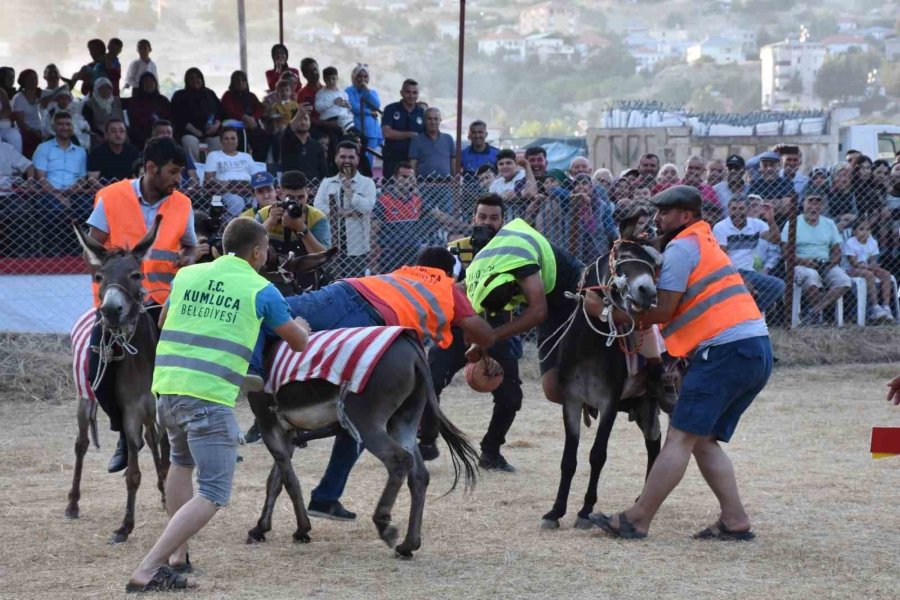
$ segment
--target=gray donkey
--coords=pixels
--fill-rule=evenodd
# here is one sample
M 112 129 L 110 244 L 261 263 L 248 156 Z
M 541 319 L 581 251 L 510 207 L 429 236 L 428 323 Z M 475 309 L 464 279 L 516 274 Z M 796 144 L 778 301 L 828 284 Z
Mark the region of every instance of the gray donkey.
M 121 408 L 129 456 L 125 477 L 127 489 L 126 511 L 121 527 L 114 532 L 110 543 L 125 542 L 133 529 L 136 494 L 141 480 L 138 458 L 142 434 L 152 453 L 163 503 L 165 505 L 164 483 L 169 469 L 169 445 L 167 436 L 156 429 L 156 401 L 151 389 L 156 347 L 158 339 L 157 326 L 144 306 L 142 262 L 155 240 L 162 217 L 158 216 L 150 232 L 132 249 L 107 249 L 94 239 L 86 236 L 75 223 L 74 230 L 90 264 L 97 269 L 94 278 L 99 284 L 100 305 L 99 314 L 104 331 L 101 350 L 110 354 L 105 366 L 107 373 L 115 372 L 115 396 Z M 80 398 L 78 412 L 79 430 L 75 445 L 76 461 L 66 514 L 70 518 L 79 518 L 80 487 L 84 456 L 88 446 L 88 429 L 94 417 L 88 401 Z M 96 429 L 93 442 L 97 445 Z
M 426 402 L 435 411 L 439 424 L 439 432 L 449 447 L 454 469 L 453 489 L 464 471 L 466 489 L 475 485 L 477 454 L 465 436 L 441 412 L 437 403 L 425 354 L 418 340 L 406 334 L 397 337 L 383 354 L 374 368 L 364 390 L 359 394 L 347 393 L 343 401 L 343 412 L 349 422 L 358 432 L 363 446 L 385 464 L 388 472 L 388 480 L 373 516 L 380 538 L 392 548 L 398 539 L 398 530 L 391 520 L 391 511 L 405 478 L 411 493 L 410 515 L 406 537 L 395 549 L 398 556 L 409 559 L 421 544 L 421 527 L 429 475 L 417 445 L 417 430 Z M 337 424 L 340 388 L 324 380 L 313 380 L 305 382 L 292 382 L 280 388 L 276 397 L 262 393 L 252 393 L 247 396 L 258 423 L 263 441 L 275 460 L 268 477 L 264 507 L 256 526 L 248 532 L 247 543 L 265 542 L 265 533 L 271 530 L 274 505 L 283 485 L 291 497 L 297 522 L 293 538 L 296 542 L 309 543 L 310 523 L 301 493 L 300 485 L 291 462 L 294 447 L 292 441 L 294 429 L 313 430 Z

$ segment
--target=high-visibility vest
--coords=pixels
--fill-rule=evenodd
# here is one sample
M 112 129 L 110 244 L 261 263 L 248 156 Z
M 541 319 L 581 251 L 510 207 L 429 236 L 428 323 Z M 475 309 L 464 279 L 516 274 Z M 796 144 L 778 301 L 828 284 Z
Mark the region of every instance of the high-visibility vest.
M 161 305 L 166 301 L 177 269 L 175 265 L 181 250 L 181 240 L 187 228 L 192 209 L 190 199 L 179 191 L 175 191 L 161 202 L 158 212 L 163 218 L 154 244 L 142 264 L 142 269 L 145 275 L 142 284 L 151 299 Z M 106 248 L 133 248 L 148 232 L 142 211 L 131 180 L 122 180 L 101 189 L 95 196 L 95 206 L 102 199 L 109 232 L 108 237 L 104 244 Z M 95 306 L 99 306 L 99 286 L 95 281 L 92 286 Z
M 747 289 L 741 276 L 714 236 L 709 225 L 702 220 L 689 226 L 676 236 L 675 240 L 694 236 L 700 247 L 700 261 L 689 276 L 686 289 L 671 319 L 666 323 L 661 324 L 661 331 L 668 351 L 672 356 L 683 357 L 690 355 L 701 343 L 714 337 L 723 331 L 742 322 L 763 318 L 754 300 Z
M 181 269 L 174 280 L 166 318 L 157 347 L 152 389 L 155 394 L 186 395 L 233 407 L 248 368 L 260 329 L 261 319 L 257 317 L 256 295 L 270 283 L 257 273 L 247 261 L 231 255 L 225 255 L 210 263 L 194 265 Z
M 556 260 L 552 247 L 545 237 L 521 219 L 515 219 L 499 230 L 487 245 L 477 253 L 466 271 L 466 287 L 467 295 L 476 312 L 484 312 L 483 302 L 491 292 L 501 285 L 516 281 L 512 271 L 525 266 L 535 265 L 539 267 L 544 293 L 548 294 L 555 288 L 557 269 Z M 519 292 L 507 306 L 506 310 L 512 310 L 526 300 Z
M 361 285 L 380 298 L 395 311 L 400 325 L 416 330 L 422 338 L 430 338 L 442 349 L 450 346 L 453 338 L 451 328 L 454 312 L 453 288 L 454 280 L 440 269 L 418 266 L 404 266 L 389 274 L 357 278 L 352 281 Z

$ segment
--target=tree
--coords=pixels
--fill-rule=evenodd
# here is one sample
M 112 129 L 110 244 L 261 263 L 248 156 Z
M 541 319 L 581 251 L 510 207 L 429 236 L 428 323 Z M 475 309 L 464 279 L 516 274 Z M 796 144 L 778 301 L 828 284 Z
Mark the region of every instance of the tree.
M 877 58 L 852 50 L 846 53 L 827 59 L 819 71 L 814 84 L 814 94 L 825 101 L 842 100 L 855 96 L 863 96 L 866 91 L 868 74 L 877 64 Z

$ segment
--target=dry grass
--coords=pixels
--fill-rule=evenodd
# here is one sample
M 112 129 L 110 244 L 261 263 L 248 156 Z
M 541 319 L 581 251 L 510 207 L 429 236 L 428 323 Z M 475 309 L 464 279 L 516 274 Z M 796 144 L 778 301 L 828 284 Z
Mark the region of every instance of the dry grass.
M 485 474 L 474 494 L 439 497 L 449 486 L 449 466 L 444 456 L 431 464 L 432 481 L 425 513 L 424 545 L 413 561 L 398 561 L 377 538 L 369 517 L 386 478 L 383 467 L 367 454 L 353 472 L 343 501 L 361 514 L 358 524 L 313 520 L 312 545 L 291 544 L 293 522 L 288 501 L 280 498 L 268 543 L 244 546 L 245 533 L 258 517 L 269 460 L 262 446 L 243 447 L 232 501 L 192 543 L 192 558 L 200 571 L 195 578 L 200 587 L 191 598 L 574 598 L 897 598 L 900 582 L 895 558 L 900 554 L 900 515 L 896 509 L 900 459 L 872 461 L 867 452 L 871 424 L 900 424 L 900 412 L 884 402 L 884 382 L 896 374 L 896 365 L 781 369 L 748 413 L 729 447 L 759 539 L 749 544 L 703 543 L 690 540 L 688 535 L 716 519 L 716 504 L 694 466 L 661 510 L 648 541 L 630 543 L 571 528 L 587 478 L 587 443 L 579 451 L 580 466 L 567 515 L 560 531 L 541 531 L 537 523 L 554 498 L 562 443 L 559 409 L 543 401 L 534 379 L 527 381 L 525 405 L 512 429 L 506 455 L 520 470 L 515 475 Z M 104 472 L 114 438 L 102 430 L 103 451 L 90 451 L 86 459 L 81 520 L 69 521 L 62 517 L 71 473 L 75 404 L 70 401 L 55 406 L 30 402 L 0 403 L 0 514 L 4 543 L 0 548 L 0 598 L 118 598 L 131 571 L 166 524 L 154 487 L 149 454 L 142 451 L 143 485 L 138 495 L 137 526 L 130 542 L 113 548 L 105 542 L 120 520 L 125 497 L 122 478 Z M 639 493 L 645 457 L 639 431 L 621 419 L 612 436 L 609 461 L 601 479 L 599 510 L 609 511 L 625 507 Z M 443 402 L 450 417 L 477 441 L 490 417 L 490 400 L 456 385 L 448 389 Z M 325 467 L 331 442 L 318 440 L 296 454 L 295 463 L 307 496 Z M 408 495 L 403 491 L 394 517 L 405 526 Z M 238 420 L 249 426 L 249 411 L 242 405 Z
M 71 348 L 68 336 L 58 335 L 34 335 L 7 333 L 0 333 L 0 400 L 28 400 L 55 403 L 72 398 L 74 391 L 72 368 Z
M 779 366 L 795 366 L 854 363 L 888 362 L 900 360 L 900 325 L 893 324 L 873 327 L 846 326 L 840 329 L 831 327 L 817 328 L 798 328 L 790 331 L 776 328 L 770 329 L 775 355 L 779 358 Z

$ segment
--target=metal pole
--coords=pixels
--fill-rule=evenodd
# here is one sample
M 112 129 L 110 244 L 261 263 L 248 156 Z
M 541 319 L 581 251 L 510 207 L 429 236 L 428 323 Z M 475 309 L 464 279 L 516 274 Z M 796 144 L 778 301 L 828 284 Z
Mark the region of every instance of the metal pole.
M 457 173 L 461 173 L 461 147 L 463 104 L 463 82 L 465 31 L 465 0 L 460 0 L 459 40 L 458 51 L 457 103 L 456 152 Z
M 278 4 L 279 16 L 279 43 L 284 44 L 284 29 L 283 6 L 283 0 L 279 0 Z
M 238 19 L 239 37 L 240 57 L 241 70 L 246 74 L 248 70 L 247 59 L 246 18 L 245 20 L 245 0 L 237 0 Z
M 797 210 L 793 199 L 792 204 L 789 214 L 788 227 L 788 239 L 784 254 L 785 264 L 785 312 L 787 315 L 787 330 L 793 329 L 793 322 L 792 313 L 794 289 L 794 273 L 796 261 Z

